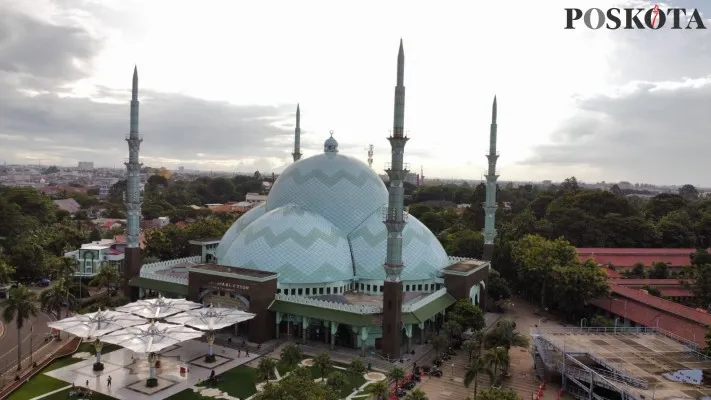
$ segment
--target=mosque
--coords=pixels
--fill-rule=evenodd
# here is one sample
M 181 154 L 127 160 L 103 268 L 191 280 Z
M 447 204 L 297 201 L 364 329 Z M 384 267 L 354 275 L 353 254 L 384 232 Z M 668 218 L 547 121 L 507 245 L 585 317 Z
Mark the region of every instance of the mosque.
M 424 343 L 427 333 L 441 320 L 446 308 L 464 297 L 484 307 L 486 300 L 486 283 L 493 251 L 496 180 L 496 99 L 493 106 L 487 187 L 484 261 L 448 255 L 433 233 L 416 218 L 405 212 L 403 179 L 409 167 L 403 160 L 405 145 L 409 138 L 404 134 L 404 53 L 401 41 L 398 55 L 393 130 L 390 137 L 392 159 L 385 169 L 389 177 L 389 188 L 372 168 L 360 160 L 339 153 L 338 144 L 332 133 L 325 141 L 323 153 L 302 159 L 300 149 L 300 111 L 297 107 L 293 162 L 276 180 L 265 203 L 244 213 L 220 239 L 191 240 L 196 256 L 141 265 L 139 247 L 129 240 L 123 277 L 126 294 L 134 298 L 157 292 L 167 296 L 186 297 L 191 300 L 236 307 L 258 315 L 246 325 L 235 328 L 256 343 L 284 336 L 361 349 L 364 353 L 374 349 L 387 358 L 397 358 L 415 344 Z M 141 201 L 137 182 L 138 151 L 141 140 L 138 134 L 138 77 L 134 70 L 130 134 L 127 138 L 130 152 L 127 190 L 128 238 L 137 237 Z

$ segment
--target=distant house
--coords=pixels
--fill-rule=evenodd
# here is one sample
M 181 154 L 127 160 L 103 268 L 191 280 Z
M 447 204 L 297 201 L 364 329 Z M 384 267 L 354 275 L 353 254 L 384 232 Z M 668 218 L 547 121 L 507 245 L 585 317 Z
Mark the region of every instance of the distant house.
M 59 208 L 73 215 L 77 213 L 81 209 L 81 205 L 72 198 L 66 199 L 53 200 L 53 203 Z

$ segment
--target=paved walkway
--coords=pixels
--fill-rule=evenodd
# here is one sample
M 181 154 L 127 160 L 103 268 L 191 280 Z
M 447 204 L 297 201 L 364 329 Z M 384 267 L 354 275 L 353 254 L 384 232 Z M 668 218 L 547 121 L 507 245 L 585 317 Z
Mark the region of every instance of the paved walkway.
M 464 399 L 473 395 L 473 384 L 467 389 L 463 384 L 463 379 L 468 363 L 468 357 L 464 351 L 458 351 L 458 354 L 442 366 L 443 377 L 439 378 L 431 377 L 425 377 L 419 386 L 427 395 L 430 400 L 457 400 Z M 514 389 L 525 400 L 536 396 L 540 382 L 535 376 L 533 369 L 533 360 L 528 348 L 513 347 L 510 351 L 511 366 L 510 370 L 511 376 L 503 381 L 503 387 Z M 514 308 L 502 317 L 512 319 L 516 322 L 518 331 L 528 336 L 531 327 L 538 323 L 542 317 L 534 314 L 535 307 L 520 299 L 513 299 Z M 557 400 L 559 385 L 547 384 L 543 400 Z M 490 387 L 489 377 L 485 374 L 481 374 L 478 378 L 478 390 L 486 389 Z M 563 326 L 551 321 L 541 322 L 542 326 Z

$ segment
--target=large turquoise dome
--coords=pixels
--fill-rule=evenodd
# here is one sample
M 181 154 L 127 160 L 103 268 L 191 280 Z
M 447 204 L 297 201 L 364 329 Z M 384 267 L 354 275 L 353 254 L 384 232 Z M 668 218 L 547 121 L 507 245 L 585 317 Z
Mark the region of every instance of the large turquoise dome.
M 273 185 L 265 205 L 253 209 L 243 215 L 225 234 L 218 246 L 216 253 L 219 264 L 258 269 L 279 273 L 279 282 L 285 284 L 316 284 L 356 279 L 381 281 L 385 278 L 383 267 L 386 251 L 387 231 L 382 220 L 382 210 L 387 206 L 388 196 L 387 188 L 379 176 L 362 161 L 338 153 L 338 144 L 332 136 L 324 143 L 324 153 L 295 162 L 285 169 Z M 449 265 L 449 259 L 443 248 L 431 231 L 411 215 L 403 233 L 403 281 L 421 281 L 435 278 L 441 269 Z
M 330 137 L 325 145 L 325 153 L 295 162 L 285 169 L 275 182 L 269 194 L 266 207 L 268 211 L 290 204 L 296 204 L 307 210 L 325 217 L 347 235 L 352 231 L 374 212 L 385 206 L 388 200 L 388 191 L 382 180 L 374 171 L 361 161 L 338 153 L 336 140 Z

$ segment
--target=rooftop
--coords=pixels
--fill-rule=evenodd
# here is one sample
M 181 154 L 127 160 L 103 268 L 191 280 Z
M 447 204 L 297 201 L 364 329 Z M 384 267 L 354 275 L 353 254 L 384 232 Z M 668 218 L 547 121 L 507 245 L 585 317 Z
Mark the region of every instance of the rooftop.
M 278 273 L 251 269 L 238 267 L 234 267 L 215 264 L 202 264 L 191 267 L 191 269 L 195 269 L 216 272 L 238 275 L 251 276 L 249 277 L 261 278 L 273 276 L 275 277 Z
M 560 359 L 561 351 L 586 353 L 588 357 L 576 356 L 577 360 L 589 366 L 593 364 L 600 369 L 612 368 L 645 384 L 646 389 L 618 381 L 611 375 L 604 375 L 610 382 L 628 391 L 637 399 L 673 399 L 700 399 L 711 394 L 711 383 L 706 376 L 711 372 L 711 360 L 687 347 L 683 341 L 661 330 L 640 328 L 599 328 L 579 329 L 543 328 L 532 332 L 551 344 L 556 348 L 554 357 Z M 567 361 L 565 365 L 580 368 L 571 361 Z
M 685 266 L 690 264 L 690 255 L 695 252 L 695 249 L 640 248 L 576 248 L 580 261 L 585 261 L 592 258 L 597 264 L 609 264 L 620 267 L 631 267 L 638 263 L 649 266 L 656 262 L 663 262 L 668 264 L 673 267 Z
M 472 273 L 482 267 L 489 265 L 489 262 L 487 261 L 472 259 L 465 259 L 457 260 L 453 257 L 450 257 L 450 261 L 451 260 L 455 261 L 455 263 L 443 269 L 442 272 L 445 273 L 449 272 L 452 273 L 467 274 Z

